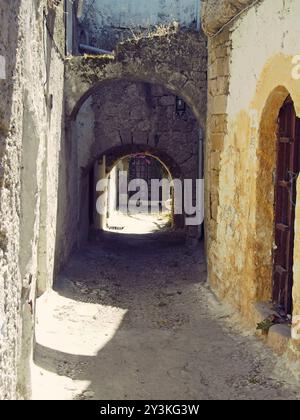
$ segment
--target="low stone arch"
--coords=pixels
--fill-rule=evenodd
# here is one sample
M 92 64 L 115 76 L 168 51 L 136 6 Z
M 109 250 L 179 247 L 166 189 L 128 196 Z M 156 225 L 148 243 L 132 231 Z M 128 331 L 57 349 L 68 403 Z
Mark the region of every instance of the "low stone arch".
M 119 160 L 124 158 L 133 154 L 144 153 L 157 159 L 167 170 L 173 179 L 182 179 L 182 173 L 180 167 L 176 161 L 169 155 L 164 151 L 157 148 L 152 147 L 148 145 L 136 144 L 128 144 L 111 148 L 106 151 L 99 156 L 100 160 L 104 154 L 106 157 L 106 164 L 107 172 L 110 172 L 111 170 Z
M 182 172 L 180 166 L 169 154 L 164 151 L 146 144 L 126 144 L 114 147 L 113 147 L 103 152 L 98 156 L 97 156 L 96 160 L 101 160 L 105 154 L 106 159 L 106 163 L 107 173 L 111 171 L 111 170 L 119 160 L 123 158 L 132 154 L 144 153 L 154 157 L 160 161 L 163 166 L 167 169 L 173 179 L 182 179 Z M 87 167 L 82 171 L 88 172 L 91 168 L 96 158 L 92 157 Z
M 102 84 L 116 80 L 122 80 L 137 81 L 161 85 L 174 94 L 182 97 L 190 107 L 199 123 L 204 127 L 206 118 L 207 74 L 207 63 L 206 40 L 202 33 L 182 30 L 175 33 L 167 34 L 163 36 L 151 36 L 142 38 L 138 40 L 129 40 L 117 46 L 115 54 L 111 56 L 82 56 L 72 57 L 67 60 L 65 85 L 66 99 L 66 110 L 67 118 L 74 120 L 84 101 Z
M 80 132 L 78 139 L 82 141 L 83 147 L 86 151 L 83 155 L 83 159 L 78 157 L 79 179 L 79 193 L 81 190 L 81 184 L 92 168 L 94 163 L 105 153 L 107 162 L 112 161 L 114 156 L 120 157 L 131 153 L 146 152 L 157 156 L 169 169 L 173 179 L 191 179 L 196 179 L 198 175 L 198 167 L 200 156 L 199 147 L 199 138 L 200 136 L 199 129 L 203 135 L 203 131 L 190 108 L 186 107 L 186 121 L 192 120 L 194 125 L 189 134 L 183 140 L 178 135 L 173 139 L 177 142 L 172 145 L 166 141 L 167 136 L 162 133 L 159 144 L 155 142 L 152 129 L 146 131 L 146 135 L 134 137 L 134 132 L 131 132 L 131 137 L 119 130 L 119 137 L 117 140 L 111 139 L 111 143 L 105 142 L 106 134 L 102 135 L 101 140 L 97 140 L 99 135 L 99 127 L 103 126 L 103 121 L 95 119 L 94 128 L 93 127 L 94 135 L 88 139 L 93 138 L 93 143 L 86 142 L 84 136 L 84 130 Z M 127 83 L 127 80 L 122 80 L 115 82 L 110 82 L 106 81 L 104 84 L 105 88 L 99 95 L 105 97 L 120 83 Z M 79 123 L 75 121 L 74 126 L 74 135 L 71 134 L 68 142 L 73 143 L 73 138 L 77 136 L 76 128 L 85 126 L 83 120 L 80 120 L 80 110 L 79 112 Z M 159 87 L 153 95 L 168 95 L 172 93 L 163 88 Z M 178 142 L 178 138 L 185 145 L 183 153 Z M 144 90 L 144 84 L 139 82 L 134 81 L 129 83 L 141 85 Z M 99 105 L 93 105 L 87 104 L 88 107 L 99 109 Z M 86 110 L 83 110 L 83 118 L 85 118 Z M 157 84 L 152 86 L 157 89 Z M 145 89 L 147 95 L 149 91 Z M 177 115 L 179 121 L 181 117 Z M 175 105 L 175 95 L 174 98 L 174 107 Z M 102 110 L 98 113 L 101 115 Z M 99 88 L 103 87 L 103 83 Z
M 139 154 L 144 154 L 152 157 L 160 162 L 160 163 L 166 170 L 172 180 L 176 179 L 183 180 L 183 174 L 179 164 L 169 154 L 164 151 L 146 144 L 128 144 L 109 148 L 96 157 L 96 161 L 102 163 L 105 156 L 105 173 L 107 177 L 111 171 L 118 162 L 123 159 L 132 155 Z M 184 228 L 185 224 L 185 219 L 184 215 L 177 214 L 173 214 L 173 222 L 175 228 Z M 95 157 L 92 157 L 87 167 L 83 170 L 83 174 L 87 175 L 91 169 L 92 171 L 95 160 Z M 84 215 L 80 217 L 82 223 L 84 223 Z

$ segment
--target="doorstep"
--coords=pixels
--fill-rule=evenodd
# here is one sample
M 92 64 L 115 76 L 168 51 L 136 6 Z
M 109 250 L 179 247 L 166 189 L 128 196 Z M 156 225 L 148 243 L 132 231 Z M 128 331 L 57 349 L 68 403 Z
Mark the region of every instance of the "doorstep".
M 267 345 L 273 349 L 277 354 L 281 355 L 285 354 L 288 349 L 289 344 L 291 339 L 291 326 L 287 324 L 274 324 L 269 330 L 267 337 Z
M 268 346 L 276 353 L 279 355 L 283 355 L 287 352 L 291 339 L 291 326 L 288 324 L 275 324 L 270 327 L 268 331 L 257 330 L 256 335 L 263 339 Z M 276 312 L 273 308 L 272 304 L 268 302 L 259 302 L 253 305 L 254 310 L 253 313 L 253 320 L 255 325 L 274 316 L 278 316 Z

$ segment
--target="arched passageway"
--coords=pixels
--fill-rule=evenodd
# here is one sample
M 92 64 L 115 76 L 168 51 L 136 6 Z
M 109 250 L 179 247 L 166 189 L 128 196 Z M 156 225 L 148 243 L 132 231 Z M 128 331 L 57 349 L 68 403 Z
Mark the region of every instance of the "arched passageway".
M 68 147 L 65 151 L 65 177 L 66 190 L 62 189 L 64 196 L 60 201 L 61 211 L 64 216 L 60 230 L 61 239 L 58 245 L 63 260 L 68 257 L 62 253 L 70 253 L 87 242 L 91 226 L 102 229 L 106 226 L 97 218 L 95 203 L 99 197 L 96 187 L 98 181 L 107 177 L 114 164 L 124 156 L 139 153 L 151 154 L 165 164 L 173 179 L 190 180 L 191 202 L 195 207 L 196 195 L 200 196 L 201 206 L 203 206 L 203 184 L 197 189 L 196 179 L 203 178 L 202 164 L 203 154 L 203 131 L 190 108 L 180 96 L 175 95 L 161 85 L 127 80 L 121 80 L 97 85 L 74 116 L 75 120 L 70 120 L 68 127 Z M 200 223 L 190 225 L 187 230 L 188 236 L 195 240 L 200 237 Z M 184 228 L 186 224 L 184 213 L 174 216 L 175 227 Z M 189 195 L 184 192 L 182 202 Z
M 80 220 L 85 229 L 94 230 L 114 230 L 128 232 L 128 226 L 123 226 L 120 222 L 115 223 L 118 214 L 126 225 L 130 221 L 127 217 L 139 216 L 133 230 L 137 233 L 149 233 L 167 227 L 181 230 L 185 225 L 185 215 L 175 211 L 175 190 L 182 181 L 183 177 L 180 166 L 164 151 L 146 144 L 128 144 L 114 147 L 106 151 L 92 164 L 88 168 L 88 190 L 89 200 L 87 209 L 86 196 L 86 191 L 82 190 L 81 198 L 83 202 L 81 208 Z M 103 186 L 98 186 L 100 173 L 104 182 Z M 88 211 L 89 227 L 86 223 Z M 83 184 L 86 189 L 86 179 Z M 102 212 L 98 206 L 103 206 Z M 87 230 L 83 235 L 88 234 Z
M 207 81 L 207 60 L 206 41 L 201 32 L 197 32 L 175 29 L 167 33 L 158 33 L 154 36 L 131 39 L 118 44 L 113 55 L 97 56 L 74 56 L 67 60 L 65 76 L 66 123 L 65 130 L 66 138 L 60 155 L 61 161 L 56 250 L 56 272 L 59 272 L 75 249 L 87 240 L 88 232 L 88 219 L 81 218 L 82 213 L 88 213 L 87 200 L 82 200 L 82 191 L 88 191 L 89 182 L 88 178 L 89 169 L 106 150 L 116 146 L 141 144 L 148 147 L 155 147 L 166 153 L 183 169 L 182 176 L 189 179 L 202 178 L 202 155 L 206 115 Z M 191 235 L 196 239 L 199 231 L 190 228 Z M 195 176 L 195 164 L 199 173 Z
M 103 229 L 109 231 L 113 231 L 125 234 L 131 233 L 140 234 L 148 234 L 163 230 L 165 231 L 175 227 L 173 198 L 174 194 L 172 186 L 172 176 L 169 170 L 162 161 L 154 155 L 147 152 L 133 152 L 120 158 L 109 172 L 107 178 L 107 194 L 103 203 L 104 207 L 103 212 L 106 220 Z

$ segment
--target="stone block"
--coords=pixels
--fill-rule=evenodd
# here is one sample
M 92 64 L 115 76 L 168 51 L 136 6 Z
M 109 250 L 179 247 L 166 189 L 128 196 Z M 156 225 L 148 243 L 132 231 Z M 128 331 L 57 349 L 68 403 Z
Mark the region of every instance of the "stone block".
M 211 133 L 226 133 L 227 129 L 227 115 L 223 114 L 224 115 L 219 114 L 221 115 L 213 115 L 208 121 L 208 126 Z
M 215 79 L 218 77 L 218 64 L 216 59 L 214 62 L 210 63 L 210 65 L 208 67 L 208 80 Z
M 217 58 L 216 62 L 217 74 L 217 76 L 226 76 L 229 74 L 230 68 L 230 61 L 229 57 L 224 57 L 226 58 Z
M 209 138 L 210 142 L 211 150 L 218 151 L 218 150 L 222 150 L 224 141 L 224 134 L 210 134 Z
M 227 57 L 228 51 L 227 47 L 224 45 L 222 45 L 217 47 L 215 52 L 216 56 L 216 58 L 223 58 Z
M 220 168 L 220 152 L 218 151 L 213 151 L 215 152 L 211 152 L 210 159 L 210 166 L 212 170 L 219 170 Z
M 214 114 L 218 115 L 221 114 L 225 114 L 227 109 L 227 103 L 228 97 L 225 95 L 220 95 L 213 98 L 213 106 Z
M 223 95 L 227 95 L 228 93 L 229 86 L 228 81 L 228 77 L 226 76 L 222 76 L 215 79 L 212 79 L 209 83 L 209 92 L 212 96 Z
M 247 6 L 254 2 L 251 0 L 240 0 L 236 1 L 220 0 L 208 0 L 203 4 L 202 11 L 202 23 L 204 30 L 207 34 L 215 34 L 221 27 L 227 23 L 239 12 L 243 10 Z M 213 39 L 214 44 L 217 44 L 219 40 L 219 42 L 225 42 L 228 38 L 228 31 L 223 30 L 217 37 Z
M 271 327 L 268 334 L 267 341 L 268 346 L 270 346 L 277 354 L 282 355 L 286 352 L 291 338 L 291 328 L 289 325 L 283 324 L 278 324 Z
M 162 96 L 159 100 L 159 104 L 162 106 L 174 106 L 175 104 L 175 97 L 173 95 L 169 95 L 167 96 Z

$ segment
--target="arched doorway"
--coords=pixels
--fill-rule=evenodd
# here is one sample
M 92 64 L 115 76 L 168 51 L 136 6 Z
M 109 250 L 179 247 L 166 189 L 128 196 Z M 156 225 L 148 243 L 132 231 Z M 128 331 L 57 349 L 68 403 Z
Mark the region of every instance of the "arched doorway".
M 296 117 L 294 105 L 292 98 L 288 96 L 279 112 L 277 139 L 277 151 L 275 183 L 275 204 L 274 237 L 273 272 L 273 291 L 272 295 L 273 301 L 280 311 L 285 315 L 291 316 L 293 307 L 292 298 L 294 254 L 295 228 L 296 188 L 296 184 L 300 169 L 300 119 Z
M 271 301 L 275 310 L 283 319 L 290 320 L 293 312 L 293 300 L 292 296 L 294 264 L 295 222 L 296 194 L 296 183 L 299 170 L 299 119 L 296 115 L 294 104 L 289 92 L 285 87 L 279 86 L 272 92 L 267 100 L 262 114 L 259 133 L 258 166 L 256 189 L 256 219 L 257 251 L 255 255 L 256 279 L 257 300 L 264 301 Z

